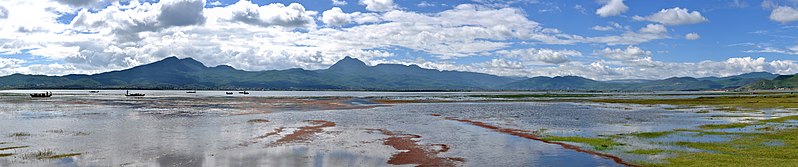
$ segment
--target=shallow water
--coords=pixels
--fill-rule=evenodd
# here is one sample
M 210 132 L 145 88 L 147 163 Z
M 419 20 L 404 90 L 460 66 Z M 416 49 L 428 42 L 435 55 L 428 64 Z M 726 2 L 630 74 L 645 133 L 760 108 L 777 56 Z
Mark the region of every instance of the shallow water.
M 445 144 L 449 149 L 433 155 L 439 157 L 465 159 L 458 165 L 469 166 L 621 166 L 609 159 L 570 150 L 554 145 L 496 132 L 479 127 L 446 119 L 452 117 L 481 121 L 504 127 L 532 130 L 545 129 L 545 134 L 572 136 L 594 136 L 647 131 L 657 131 L 693 127 L 710 121 L 692 112 L 666 110 L 659 108 L 616 106 L 612 104 L 554 102 L 451 103 L 378 105 L 360 97 L 372 96 L 407 95 L 420 96 L 428 93 L 366 92 L 346 94 L 348 92 L 298 93 L 252 92 L 251 96 L 236 95 L 228 97 L 221 92 L 202 92 L 186 95 L 181 91 L 142 91 L 147 97 L 131 98 L 118 95 L 124 91 L 101 91 L 99 94 L 60 92 L 64 96 L 36 99 L 25 96 L 0 96 L 0 143 L 0 147 L 25 146 L 31 147 L 0 151 L 14 155 L 0 158 L 0 166 L 32 165 L 37 166 L 63 165 L 70 166 L 116 166 L 120 165 L 153 166 L 393 166 L 387 163 L 399 151 L 383 143 L 387 136 L 372 129 L 383 129 L 397 133 L 418 135 L 417 144 L 427 150 L 435 150 Z M 306 120 L 325 120 L 336 124 L 306 136 L 305 140 L 281 142 L 282 138 L 314 124 Z M 80 153 L 81 155 L 62 158 L 30 158 L 33 153 L 47 151 L 57 154 Z M 355 98 L 274 98 L 284 96 L 299 97 L 342 96 Z M 29 135 L 12 135 L 21 132 Z M 251 121 L 255 119 L 262 119 L 267 121 Z

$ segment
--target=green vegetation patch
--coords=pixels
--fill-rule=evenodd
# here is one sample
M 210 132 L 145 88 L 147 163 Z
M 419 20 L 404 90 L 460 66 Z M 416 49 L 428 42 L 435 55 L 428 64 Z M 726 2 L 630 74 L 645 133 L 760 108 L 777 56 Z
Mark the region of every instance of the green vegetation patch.
M 550 136 L 543 138 L 543 140 L 552 141 L 561 141 L 568 142 L 581 143 L 589 145 L 593 147 L 597 150 L 606 150 L 611 149 L 613 148 L 611 147 L 624 145 L 625 144 L 614 142 L 612 139 L 608 138 L 592 138 L 584 137 L 564 136 Z
M 724 107 L 719 110 L 734 111 L 753 111 L 751 110 L 741 110 L 736 108 L 739 107 L 753 109 L 776 108 L 798 108 L 798 95 L 768 95 L 766 96 L 732 96 L 710 97 L 704 97 L 685 99 L 602 99 L 590 100 L 594 102 L 613 103 L 643 104 L 645 105 L 662 104 L 677 105 L 700 106 L 719 106 Z
M 793 115 L 795 116 L 787 116 L 778 118 L 763 120 L 759 122 L 776 123 L 781 123 L 789 121 L 798 121 L 798 115 Z
M 11 150 L 13 149 L 26 148 L 30 146 L 13 146 L 11 147 L 4 147 L 0 148 L 0 151 L 5 150 Z
M 31 136 L 31 134 L 30 133 L 22 132 L 17 132 L 15 133 L 10 134 L 7 136 L 12 137 L 18 137 Z
M 798 129 L 788 129 L 776 131 L 769 133 L 763 133 L 755 135 L 747 135 L 725 142 L 678 142 L 673 144 L 697 149 L 706 150 L 706 152 L 687 152 L 681 153 L 677 156 L 666 159 L 666 166 L 793 166 L 798 163 L 798 149 L 795 148 L 798 143 Z M 785 143 L 782 145 L 775 145 L 766 143 L 778 142 Z
M 642 138 L 655 138 L 669 135 L 674 133 L 677 131 L 663 131 L 659 132 L 649 132 L 633 133 L 630 135 Z
M 596 94 L 509 94 L 505 95 L 471 95 L 470 97 L 494 98 L 544 98 L 551 97 L 555 98 L 560 97 L 558 98 L 567 97 L 591 97 L 606 96 L 608 95 Z
M 0 153 L 0 157 L 5 157 L 14 155 L 15 154 L 7 153 Z
M 753 125 L 760 125 L 763 123 L 730 123 L 726 124 L 710 124 L 698 126 L 698 128 L 707 130 L 718 129 L 725 129 L 738 128 L 742 128 Z
M 81 155 L 81 153 L 73 153 L 61 154 L 57 154 L 54 152 L 50 150 L 42 150 L 44 151 L 39 151 L 31 153 L 26 154 L 22 156 L 25 159 L 57 159 Z
M 666 150 L 660 149 L 640 149 L 642 150 L 637 150 L 627 151 L 626 153 L 636 154 L 645 155 L 654 155 L 659 154 L 665 152 L 666 152 Z

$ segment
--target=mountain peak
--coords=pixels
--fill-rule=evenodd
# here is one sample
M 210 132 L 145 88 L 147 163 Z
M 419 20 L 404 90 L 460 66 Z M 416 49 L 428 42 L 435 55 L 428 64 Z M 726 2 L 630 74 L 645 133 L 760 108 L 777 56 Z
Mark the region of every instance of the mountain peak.
M 362 69 L 368 67 L 364 62 L 358 59 L 347 56 L 346 57 L 336 63 L 329 68 L 334 70 L 337 69 L 341 70 L 350 69 Z

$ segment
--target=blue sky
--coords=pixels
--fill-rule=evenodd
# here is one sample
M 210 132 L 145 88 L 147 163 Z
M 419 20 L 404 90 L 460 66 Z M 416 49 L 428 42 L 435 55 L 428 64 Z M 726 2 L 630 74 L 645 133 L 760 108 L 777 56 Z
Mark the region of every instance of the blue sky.
M 372 65 L 383 63 L 416 64 L 426 68 L 479 72 L 508 76 L 552 76 L 573 75 L 602 80 L 619 79 L 658 79 L 682 76 L 702 77 L 709 76 L 724 76 L 761 71 L 784 74 L 798 73 L 798 1 L 790 0 L 602 0 L 570 1 L 542 0 L 465 0 L 443 1 L 419 0 L 316 0 L 282 1 L 192 0 L 139 1 L 95 0 L 65 1 L 13 1 L 0 2 L 0 40 L 5 43 L 0 49 L 0 75 L 18 73 L 56 75 L 79 73 L 90 74 L 127 68 L 156 61 L 171 56 L 195 58 L 210 66 L 226 64 L 244 70 L 263 70 L 297 68 L 323 69 L 345 56 L 356 57 Z

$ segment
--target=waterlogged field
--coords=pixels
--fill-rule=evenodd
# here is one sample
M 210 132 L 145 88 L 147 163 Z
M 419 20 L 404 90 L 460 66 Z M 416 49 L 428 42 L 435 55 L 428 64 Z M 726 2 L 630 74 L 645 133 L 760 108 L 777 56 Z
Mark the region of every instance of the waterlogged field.
M 792 96 L 789 92 L 747 93 L 693 92 L 613 93 L 446 92 L 252 92 L 248 95 L 240 94 L 226 95 L 224 91 L 199 91 L 195 94 L 188 94 L 183 91 L 131 91 L 148 95 L 144 97 L 124 97 L 124 91 L 53 91 L 55 95 L 49 98 L 32 98 L 26 95 L 37 90 L 21 91 L 0 91 L 0 146 L 0 166 L 74 166 L 381 166 L 407 165 L 412 166 L 675 166 L 786 166 L 798 164 L 798 115 L 793 106 L 798 103 L 798 96 Z

